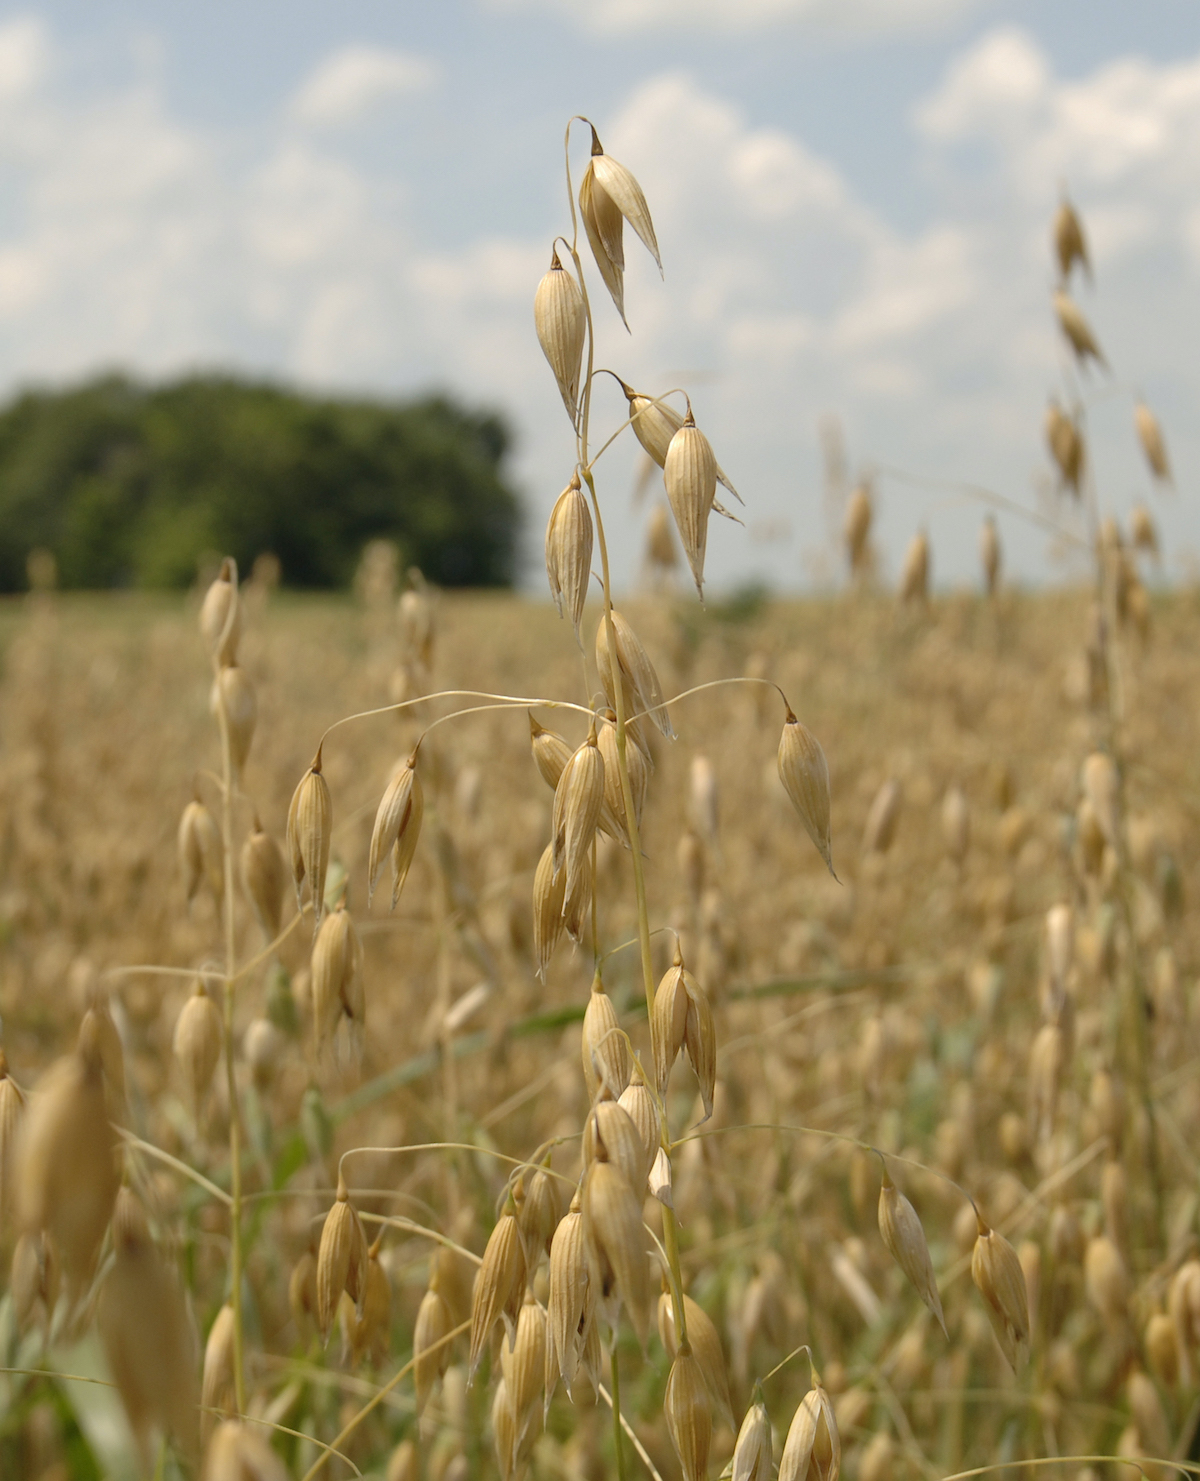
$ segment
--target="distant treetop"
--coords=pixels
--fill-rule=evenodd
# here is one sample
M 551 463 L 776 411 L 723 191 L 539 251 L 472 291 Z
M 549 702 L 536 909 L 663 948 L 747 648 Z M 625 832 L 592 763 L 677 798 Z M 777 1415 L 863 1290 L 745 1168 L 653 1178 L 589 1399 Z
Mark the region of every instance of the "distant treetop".
M 511 585 L 516 569 L 520 508 L 500 469 L 509 441 L 508 428 L 497 414 L 466 410 L 440 395 L 402 404 L 323 398 L 225 376 L 199 375 L 153 387 L 111 374 L 68 390 L 27 390 L 0 411 L 0 591 L 24 589 L 28 553 L 39 547 L 54 553 L 61 585 L 78 588 L 187 586 L 196 576 L 198 564 L 215 553 L 232 554 L 246 572 L 260 552 L 279 557 L 284 583 L 302 588 L 348 585 L 365 542 L 382 536 L 398 543 L 402 558 L 442 586 Z

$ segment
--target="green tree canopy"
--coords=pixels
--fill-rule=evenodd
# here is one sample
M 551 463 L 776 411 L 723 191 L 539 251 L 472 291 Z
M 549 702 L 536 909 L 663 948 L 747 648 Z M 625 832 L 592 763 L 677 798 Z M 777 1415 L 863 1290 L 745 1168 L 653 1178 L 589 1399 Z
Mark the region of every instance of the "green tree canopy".
M 44 546 L 55 554 L 62 585 L 73 587 L 188 585 L 205 554 L 232 553 L 244 570 L 263 551 L 279 556 L 285 583 L 324 588 L 349 583 L 364 542 L 382 536 L 397 541 L 403 562 L 418 565 L 435 582 L 447 586 L 511 584 L 515 573 L 520 506 L 500 470 L 510 435 L 498 415 L 467 410 L 440 396 L 402 404 L 317 398 L 274 386 L 207 374 L 149 387 L 114 374 L 63 391 L 25 391 L 0 412 L 0 591 L 22 589 L 30 550 Z

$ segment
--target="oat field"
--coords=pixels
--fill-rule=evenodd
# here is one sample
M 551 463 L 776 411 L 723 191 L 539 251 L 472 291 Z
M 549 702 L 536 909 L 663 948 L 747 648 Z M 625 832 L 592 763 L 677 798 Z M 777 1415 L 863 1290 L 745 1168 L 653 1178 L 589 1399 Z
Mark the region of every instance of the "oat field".
M 1118 627 L 1099 673 L 1091 592 L 957 594 L 906 607 L 869 587 L 826 600 L 700 606 L 673 594 L 624 605 L 665 694 L 769 673 L 829 758 L 833 879 L 782 786 L 776 761 L 785 703 L 763 683 L 721 683 L 669 704 L 677 740 L 642 726 L 650 774 L 640 836 L 655 976 L 670 985 L 677 953 L 692 986 L 655 1032 L 683 1052 L 659 1069 L 646 1020 L 631 851 L 600 832 L 577 944 L 534 918 L 535 881 L 556 805 L 531 752 L 529 716 L 586 751 L 587 713 L 521 703 L 466 714 L 427 733 L 415 763 L 424 803 L 410 869 L 394 910 L 386 870 L 368 907 L 368 866 L 379 799 L 433 719 L 494 701 L 458 695 L 340 725 L 323 740 L 320 767 L 332 805 L 319 944 L 308 887 L 299 917 L 286 850 L 289 804 L 328 726 L 342 717 L 435 691 L 591 702 L 597 674 L 549 605 L 513 598 L 394 593 L 378 568 L 354 601 L 296 598 L 244 583 L 237 660 L 258 697 L 253 742 L 231 799 L 233 910 L 223 910 L 221 746 L 198 602 L 32 594 L 0 613 L 0 1006 L 8 1078 L 0 1081 L 5 1293 L 0 1308 L 0 1473 L 31 1478 L 146 1475 L 467 1477 L 768 1476 L 806 1477 L 942 1478 L 975 1468 L 1114 1472 L 1113 1455 L 1185 1459 L 1195 1434 L 1200 1325 L 1195 887 L 1200 773 L 1194 743 L 1196 593 L 1155 594 L 1144 629 Z M 231 1086 L 236 1099 L 242 1349 L 235 1362 L 231 1312 Z M 255 826 L 281 848 L 277 885 L 241 855 Z M 216 868 L 206 843 L 179 826 L 197 801 L 217 834 Z M 553 1237 L 583 1217 L 576 1268 Z M 225 1041 L 226 925 L 237 971 Z

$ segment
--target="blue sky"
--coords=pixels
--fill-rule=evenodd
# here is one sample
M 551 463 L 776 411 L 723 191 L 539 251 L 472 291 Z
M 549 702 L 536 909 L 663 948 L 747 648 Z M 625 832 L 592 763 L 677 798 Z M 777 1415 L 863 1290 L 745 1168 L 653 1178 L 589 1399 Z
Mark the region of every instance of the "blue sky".
M 1098 281 L 1077 291 L 1117 375 L 1086 380 L 1100 500 L 1119 516 L 1145 498 L 1164 527 L 1168 574 L 1180 575 L 1200 548 L 1196 502 L 1200 228 L 1200 7 L 1179 2 L 1134 6 L 1101 0 L 741 0 L 449 0 L 443 3 L 56 3 L 0 9 L 0 390 L 120 364 L 153 375 L 224 364 L 329 389 L 404 394 L 435 384 L 507 409 L 519 437 L 514 471 L 530 505 L 531 587 L 544 516 L 571 472 L 571 432 L 532 333 L 531 300 L 554 234 L 568 227 L 561 170 L 561 130 L 571 112 L 586 112 L 648 192 L 667 277 L 628 249 L 629 337 L 601 304 L 600 358 L 645 390 L 686 382 L 720 459 L 748 501 L 745 529 L 723 523 L 710 534 L 709 572 L 718 585 L 759 576 L 792 587 L 831 567 L 817 431 L 823 413 L 842 419 L 852 464 L 976 482 L 1032 506 L 1048 480 L 1040 423 L 1048 392 L 1078 392 L 1050 316 L 1049 218 L 1065 178 L 1089 228 Z M 941 581 L 972 577 L 980 509 L 952 495 L 881 476 L 877 484 L 880 548 L 891 571 L 913 529 L 928 527 Z M 622 571 L 636 571 L 646 507 L 631 508 L 634 454 L 618 443 L 601 475 Z M 1159 411 L 1177 471 L 1177 494 L 1152 494 L 1130 427 L 1134 386 Z M 1009 566 L 1032 580 L 1062 573 L 1041 532 L 1000 516 Z M 602 396 L 597 414 L 615 423 L 620 406 Z

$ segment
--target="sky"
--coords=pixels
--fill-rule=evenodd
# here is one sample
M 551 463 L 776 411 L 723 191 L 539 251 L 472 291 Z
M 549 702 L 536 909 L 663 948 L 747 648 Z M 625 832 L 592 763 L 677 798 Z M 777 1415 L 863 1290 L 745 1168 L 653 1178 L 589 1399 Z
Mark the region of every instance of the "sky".
M 839 578 L 819 429 L 836 417 L 853 476 L 873 473 L 882 569 L 894 576 L 913 532 L 927 531 L 939 585 L 977 581 L 981 503 L 962 488 L 978 484 L 1023 509 L 1048 508 L 1053 486 L 1041 429 L 1048 394 L 1085 403 L 1099 505 L 1119 518 L 1146 501 L 1163 531 L 1165 579 L 1200 570 L 1200 351 L 1200 6 L 1182 0 L 718 0 L 205 0 L 47 0 L 0 8 L 0 395 L 118 367 L 151 377 L 227 367 L 332 393 L 405 397 L 436 388 L 506 412 L 516 437 L 510 473 L 527 506 L 525 584 L 540 590 L 544 518 L 573 471 L 574 435 L 533 332 L 532 298 L 556 235 L 571 230 L 562 155 L 566 120 L 582 112 L 645 189 L 662 253 L 664 276 L 627 231 L 627 334 L 584 255 L 597 315 L 597 361 L 652 395 L 680 386 L 745 501 L 742 525 L 715 520 L 707 544 L 711 588 L 756 581 L 791 590 Z M 1077 374 L 1053 320 L 1050 222 L 1064 186 L 1084 218 L 1095 274 L 1071 286 L 1113 369 Z M 652 491 L 635 504 L 637 458 L 627 431 L 596 466 L 619 583 L 636 578 Z M 997 516 L 1009 571 L 1025 581 L 1061 580 L 1080 573 L 1046 529 L 1005 508 Z M 1174 470 L 1175 489 L 1153 489 L 1132 428 L 1135 393 L 1160 416 Z M 624 399 L 601 377 L 592 422 L 601 438 L 620 425 Z M 576 186 L 587 157 L 586 129 L 571 137 Z

